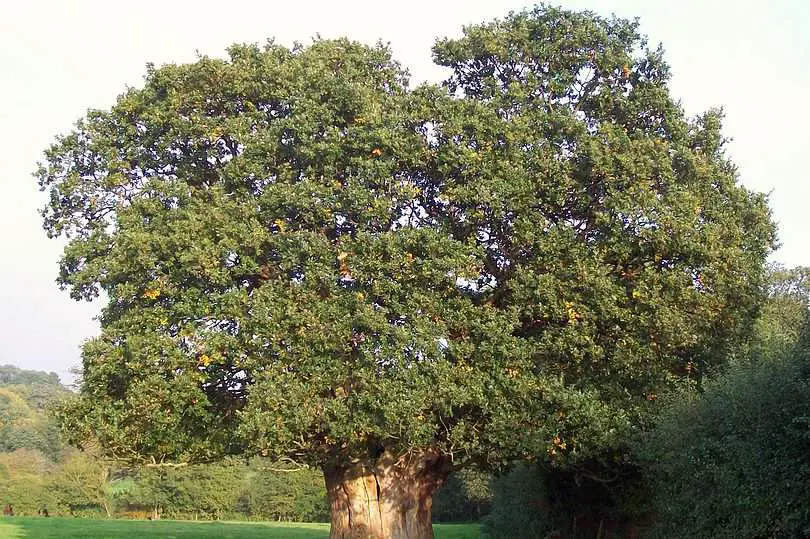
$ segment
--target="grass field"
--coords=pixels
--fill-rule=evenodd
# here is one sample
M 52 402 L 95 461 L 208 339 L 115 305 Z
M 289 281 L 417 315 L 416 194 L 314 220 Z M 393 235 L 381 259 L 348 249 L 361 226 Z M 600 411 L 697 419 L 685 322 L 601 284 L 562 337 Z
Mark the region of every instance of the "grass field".
M 329 528 L 326 524 L 213 522 L 157 521 L 95 520 L 83 519 L 20 517 L 0 518 L 0 539 L 123 539 L 127 538 L 150 539 L 327 539 Z M 438 524 L 434 526 L 436 539 L 476 539 L 480 537 L 478 524 Z

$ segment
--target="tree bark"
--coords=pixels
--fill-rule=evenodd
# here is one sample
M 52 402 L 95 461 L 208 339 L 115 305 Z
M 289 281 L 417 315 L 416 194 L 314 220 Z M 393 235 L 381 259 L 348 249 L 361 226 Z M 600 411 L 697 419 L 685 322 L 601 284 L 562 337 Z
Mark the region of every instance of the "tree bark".
M 451 469 L 449 460 L 437 452 L 427 452 L 395 458 L 386 452 L 372 462 L 357 462 L 349 464 L 331 464 L 324 467 L 324 471 L 331 516 L 330 539 L 433 539 L 432 518 L 432 494 L 446 479 Z

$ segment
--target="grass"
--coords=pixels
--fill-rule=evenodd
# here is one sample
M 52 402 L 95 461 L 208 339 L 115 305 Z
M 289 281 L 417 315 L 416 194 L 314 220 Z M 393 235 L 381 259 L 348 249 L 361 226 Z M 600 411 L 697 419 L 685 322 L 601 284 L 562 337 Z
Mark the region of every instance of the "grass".
M 20 517 L 0 518 L 0 539 L 123 539 L 127 538 L 150 539 L 327 539 L 329 530 L 328 524 L 294 523 L 263 523 L 163 521 L 95 520 L 87 519 Z M 480 539 L 479 526 L 475 524 L 435 524 L 434 528 L 436 539 Z

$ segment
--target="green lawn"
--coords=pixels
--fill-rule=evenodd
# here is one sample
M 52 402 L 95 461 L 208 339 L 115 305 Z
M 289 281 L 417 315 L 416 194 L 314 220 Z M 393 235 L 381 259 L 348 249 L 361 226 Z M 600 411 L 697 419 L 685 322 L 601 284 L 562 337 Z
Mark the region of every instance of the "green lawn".
M 123 539 L 127 538 L 150 539 L 326 539 L 328 535 L 328 524 L 215 522 L 151 521 L 101 520 L 58 518 L 14 517 L 0 519 L 0 539 Z M 434 526 L 436 539 L 476 539 L 480 537 L 478 524 L 438 524 Z

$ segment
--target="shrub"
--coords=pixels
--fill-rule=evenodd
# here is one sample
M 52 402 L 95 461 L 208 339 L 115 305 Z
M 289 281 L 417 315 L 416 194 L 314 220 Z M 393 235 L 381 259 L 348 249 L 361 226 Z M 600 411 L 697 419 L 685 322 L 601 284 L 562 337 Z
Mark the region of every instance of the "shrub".
M 706 385 L 704 394 L 681 395 L 667 406 L 656 427 L 645 439 L 642 451 L 647 475 L 654 488 L 658 523 L 652 537 L 681 537 L 723 539 L 797 538 L 810 536 L 810 378 L 807 350 L 800 347 L 790 356 L 781 360 L 735 366 L 727 374 Z

